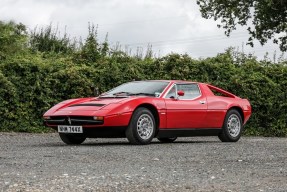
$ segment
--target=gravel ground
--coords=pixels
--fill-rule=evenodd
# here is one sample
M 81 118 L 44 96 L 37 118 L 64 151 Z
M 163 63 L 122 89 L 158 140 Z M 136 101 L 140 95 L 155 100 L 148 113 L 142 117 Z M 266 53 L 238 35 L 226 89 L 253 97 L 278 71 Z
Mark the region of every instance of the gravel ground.
M 56 133 L 42 134 L 0 133 L 0 191 L 131 191 L 233 191 L 287 191 L 287 138 L 242 137 L 238 143 L 222 143 L 215 137 L 180 138 L 174 144 L 161 144 L 155 139 L 151 145 L 141 146 L 129 145 L 126 139 L 87 139 L 81 146 L 69 146 L 62 143 Z

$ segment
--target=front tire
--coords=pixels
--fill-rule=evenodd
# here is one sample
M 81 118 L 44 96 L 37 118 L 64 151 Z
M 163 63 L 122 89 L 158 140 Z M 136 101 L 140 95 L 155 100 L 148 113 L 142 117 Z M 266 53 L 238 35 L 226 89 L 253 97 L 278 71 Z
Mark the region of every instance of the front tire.
M 78 145 L 84 142 L 86 138 L 87 137 L 82 137 L 69 134 L 59 133 L 59 135 L 62 141 L 67 144 L 70 145 Z
M 133 144 L 142 145 L 149 144 L 152 140 L 155 134 L 156 126 L 155 120 L 153 115 L 150 110 L 146 109 L 148 108 L 141 107 L 135 110 L 133 114 L 129 125 L 126 131 L 126 136 L 130 143 Z
M 243 128 L 242 118 L 240 114 L 237 110 L 233 109 L 232 109 L 228 111 L 226 115 L 222 129 L 218 137 L 223 142 L 236 142 L 240 139 Z

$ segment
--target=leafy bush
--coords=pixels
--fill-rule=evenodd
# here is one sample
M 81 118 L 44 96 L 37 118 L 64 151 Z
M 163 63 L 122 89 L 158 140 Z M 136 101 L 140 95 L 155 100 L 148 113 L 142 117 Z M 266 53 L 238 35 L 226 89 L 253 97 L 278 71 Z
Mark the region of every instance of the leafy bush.
M 278 63 L 270 63 L 270 61 L 258 61 L 253 57 L 236 53 L 230 49 L 223 53 L 211 58 L 201 59 L 194 59 L 187 55 L 171 54 L 160 58 L 132 56 L 120 51 L 109 48 L 106 42 L 102 43 L 98 42 L 95 29 L 90 29 L 90 34 L 84 45 L 77 49 L 68 49 L 70 44 L 52 36 L 47 36 L 45 41 L 50 42 L 49 38 L 59 43 L 59 49 L 51 49 L 53 43 L 46 47 L 38 48 L 35 52 L 35 47 L 23 46 L 12 54 L 6 54 L 6 50 L 10 49 L 6 42 L 4 49 L 0 44 L 0 51 L 5 57 L 0 57 L 0 131 L 23 131 L 27 132 L 36 131 L 48 131 L 42 126 L 42 114 L 56 103 L 69 98 L 86 97 L 93 96 L 93 87 L 99 87 L 102 93 L 113 87 L 125 82 L 141 79 L 178 79 L 205 82 L 221 87 L 243 98 L 248 98 L 252 105 L 253 113 L 246 127 L 246 134 L 253 135 L 276 136 L 287 136 L 287 66 L 285 60 Z M 18 39 L 17 46 L 23 41 L 23 45 L 27 45 L 22 33 L 19 38 L 13 36 L 14 39 Z M 13 29 L 16 25 L 7 24 Z M 33 38 L 38 37 L 35 33 Z M 41 45 L 46 45 L 43 41 Z

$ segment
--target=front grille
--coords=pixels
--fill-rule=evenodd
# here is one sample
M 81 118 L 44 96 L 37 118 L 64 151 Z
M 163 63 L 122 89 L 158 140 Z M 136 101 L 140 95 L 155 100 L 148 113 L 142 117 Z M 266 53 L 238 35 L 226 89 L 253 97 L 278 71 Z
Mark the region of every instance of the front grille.
M 95 120 L 94 120 L 92 116 L 51 116 L 50 119 L 46 119 L 45 122 L 49 125 L 99 125 L 103 124 L 103 121 Z

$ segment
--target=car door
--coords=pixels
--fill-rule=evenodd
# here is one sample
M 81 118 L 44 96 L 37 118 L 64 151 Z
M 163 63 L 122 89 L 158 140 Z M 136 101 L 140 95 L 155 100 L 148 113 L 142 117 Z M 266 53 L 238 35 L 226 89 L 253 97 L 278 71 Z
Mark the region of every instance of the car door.
M 199 84 L 195 83 L 184 83 L 179 84 L 174 84 L 167 93 L 165 97 L 166 106 L 167 128 L 180 128 L 184 129 L 193 128 L 203 128 L 207 112 L 207 104 L 206 98 L 201 91 Z M 178 91 L 180 94 L 185 93 L 182 96 L 178 95 Z

